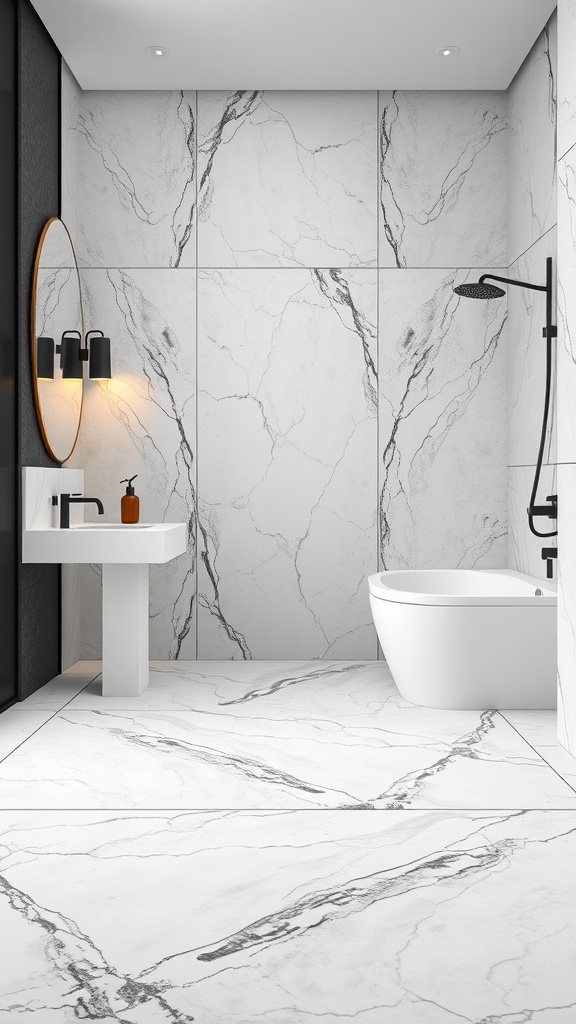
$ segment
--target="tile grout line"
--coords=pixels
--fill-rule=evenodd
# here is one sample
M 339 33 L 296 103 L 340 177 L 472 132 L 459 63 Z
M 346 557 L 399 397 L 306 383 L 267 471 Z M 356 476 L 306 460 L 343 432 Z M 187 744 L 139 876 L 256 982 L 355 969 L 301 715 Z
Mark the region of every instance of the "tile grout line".
M 49 808 L 45 806 L 37 807 L 16 807 L 2 808 L 3 813 L 20 812 L 29 812 L 66 813 L 123 814 L 136 816 L 150 814 L 248 814 L 268 815 L 312 813 L 346 813 L 395 814 L 399 813 L 412 814 L 481 814 L 498 815 L 503 813 L 526 812 L 546 812 L 574 814 L 574 808 L 568 807 L 557 808 L 548 806 L 544 807 L 534 806 L 526 807 L 515 805 L 495 808 L 491 806 L 481 807 L 452 806 L 431 808 L 427 807 L 392 808 L 316 807 L 144 807 L 63 807 Z
M 4 756 L 0 758 L 0 764 L 22 746 L 38 732 L 43 728 L 89 686 L 101 675 L 101 669 L 94 677 L 90 678 L 86 684 L 66 702 L 55 710 L 55 712 L 51 715 L 39 726 L 15 747 Z M 42 710 L 38 709 L 39 713 Z M 21 709 L 23 713 L 25 710 Z M 25 709 L 32 710 L 34 709 Z
M 555 222 L 526 248 L 525 250 L 515 257 L 513 261 L 509 263 L 507 268 L 509 272 L 518 261 L 530 252 L 530 250 L 540 243 L 548 234 L 557 228 L 557 222 Z
M 471 265 L 432 265 L 424 267 L 411 265 L 404 267 L 399 267 L 388 265 L 379 266 L 376 262 L 370 266 L 351 264 L 342 261 L 337 264 L 333 264 L 329 266 L 313 265 L 293 265 L 287 266 L 279 265 L 239 266 L 241 265 L 227 266 L 175 267 L 143 265 L 137 266 L 112 266 L 108 267 L 98 266 L 79 268 L 83 271 L 95 271 L 120 270 L 127 271 L 166 270 L 176 273 L 188 273 L 192 274 L 197 270 L 202 273 L 235 271 L 240 273 L 247 271 L 295 271 L 305 272 L 311 270 L 329 271 L 334 270 L 352 270 L 356 272 L 369 272 L 380 271 L 384 272 L 435 271 L 486 271 L 487 263 Z M 504 270 L 509 267 L 499 267 Z
M 550 768 L 558 778 L 560 778 L 576 796 L 576 788 L 571 785 L 540 753 L 520 731 L 505 716 L 501 711 L 495 712 L 515 731 L 534 752 L 540 760 Z M 552 810 L 555 808 L 541 808 L 544 810 L 548 809 Z

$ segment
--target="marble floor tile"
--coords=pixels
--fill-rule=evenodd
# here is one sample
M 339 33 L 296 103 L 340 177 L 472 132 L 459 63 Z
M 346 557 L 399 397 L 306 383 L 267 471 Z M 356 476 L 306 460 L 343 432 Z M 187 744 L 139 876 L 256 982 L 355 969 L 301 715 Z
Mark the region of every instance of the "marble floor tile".
M 137 705 L 124 699 L 99 701 L 96 683 L 85 696 L 63 710 L 1 764 L 0 771 L 0 805 L 9 808 L 91 808 L 274 809 L 325 808 L 429 809 L 450 808 L 576 808 L 576 793 L 497 712 L 443 711 L 412 706 L 400 698 L 386 666 L 378 663 L 285 663 L 254 665 L 230 662 L 171 667 L 157 666 L 156 679 Z
M 0 814 L 2 875 L 0 887 L 5 925 L 1 933 L 0 1020 L 71 1024 L 80 1019 L 143 1024 L 252 1024 L 257 1021 L 285 1024 L 361 1022 L 367 1024 L 573 1024 L 576 1003 L 576 974 L 574 970 L 576 882 L 576 815 L 569 812 L 396 812 L 172 813 L 4 812 Z
M 101 662 L 91 661 L 79 661 L 66 671 L 49 682 L 23 701 L 17 705 L 19 711 L 27 710 L 56 712 L 67 704 L 96 678 L 101 670 Z
M 557 734 L 557 712 L 553 710 L 531 711 L 514 710 L 501 712 L 502 716 L 530 743 L 543 759 L 569 784 L 576 789 L 576 759 L 558 743 Z
M 18 704 L 1 713 L 0 718 L 0 760 L 7 756 L 44 724 L 48 721 L 54 712 L 48 711 L 20 711 Z

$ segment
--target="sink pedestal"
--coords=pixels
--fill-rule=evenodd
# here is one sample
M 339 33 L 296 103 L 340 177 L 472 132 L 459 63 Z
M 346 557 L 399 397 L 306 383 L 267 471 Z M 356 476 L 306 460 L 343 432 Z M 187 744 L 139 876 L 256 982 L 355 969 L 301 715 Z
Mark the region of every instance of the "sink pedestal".
M 103 618 L 102 655 L 103 659 L 102 678 L 102 693 L 106 696 L 139 696 L 149 684 L 149 565 L 145 564 L 110 563 L 102 565 Z

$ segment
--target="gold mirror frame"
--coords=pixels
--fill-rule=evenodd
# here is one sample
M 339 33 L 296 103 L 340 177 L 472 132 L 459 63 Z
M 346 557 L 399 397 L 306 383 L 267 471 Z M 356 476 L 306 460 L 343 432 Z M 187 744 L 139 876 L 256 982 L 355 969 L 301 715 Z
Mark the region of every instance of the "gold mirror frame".
M 34 401 L 37 420 L 43 443 L 47 452 L 56 463 L 63 464 L 71 457 L 77 442 L 81 424 L 84 392 L 84 385 L 82 381 L 76 429 L 70 449 L 66 454 L 56 453 L 48 435 L 47 426 L 43 417 L 41 397 L 37 372 L 37 309 L 39 273 L 41 268 L 42 249 L 51 226 L 57 223 L 61 225 L 67 236 L 73 258 L 78 288 L 78 305 L 80 316 L 80 325 L 73 324 L 67 325 L 66 330 L 79 329 L 81 333 L 81 338 L 84 339 L 84 316 L 79 273 L 74 246 L 66 224 L 59 217 L 52 217 L 46 223 L 41 233 L 35 253 L 32 281 L 30 322 L 31 326 L 31 366 Z M 60 345 L 60 337 L 56 337 L 54 342 Z

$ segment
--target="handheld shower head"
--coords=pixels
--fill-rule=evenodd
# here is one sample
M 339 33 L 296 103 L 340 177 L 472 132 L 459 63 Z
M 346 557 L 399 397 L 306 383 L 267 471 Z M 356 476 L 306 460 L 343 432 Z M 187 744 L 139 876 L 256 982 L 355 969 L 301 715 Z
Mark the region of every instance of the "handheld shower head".
M 491 299 L 501 297 L 506 294 L 504 290 L 499 287 L 483 282 L 467 283 L 458 286 L 453 289 L 456 294 L 463 297 L 479 299 Z

